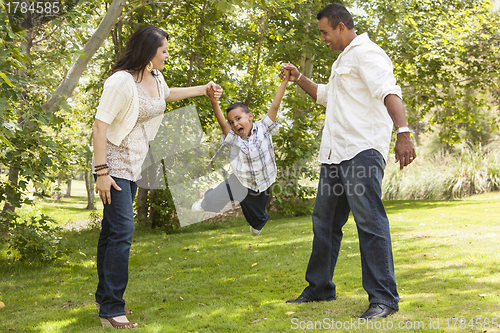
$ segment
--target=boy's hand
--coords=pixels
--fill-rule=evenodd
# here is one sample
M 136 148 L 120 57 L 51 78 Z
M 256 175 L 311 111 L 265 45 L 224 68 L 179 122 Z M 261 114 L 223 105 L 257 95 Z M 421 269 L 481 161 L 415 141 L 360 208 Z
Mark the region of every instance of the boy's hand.
M 210 90 L 213 90 L 214 97 L 217 99 L 218 99 L 221 97 L 223 90 L 220 85 L 213 83 L 215 82 L 210 81 L 206 86 L 206 88 L 205 95 L 211 98 L 212 98 L 209 94 Z
M 281 74 L 280 76 L 283 81 L 289 81 L 290 79 L 291 74 L 291 70 L 282 68 L 281 70 Z
M 297 67 L 292 64 L 288 63 L 281 65 L 281 79 L 284 80 L 284 72 L 288 70 L 289 72 L 289 80 L 292 82 L 296 82 L 300 74 L 299 69 L 298 71 Z
M 214 86 L 208 88 L 207 91 L 207 95 L 210 99 L 214 99 L 217 100 L 221 97 L 223 89 L 218 85 L 214 85 Z

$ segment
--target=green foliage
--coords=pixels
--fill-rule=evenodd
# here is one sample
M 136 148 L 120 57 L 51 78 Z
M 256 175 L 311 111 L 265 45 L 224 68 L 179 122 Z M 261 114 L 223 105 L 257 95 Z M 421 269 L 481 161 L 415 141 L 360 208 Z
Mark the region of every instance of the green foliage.
M 439 139 L 454 145 L 471 136 L 465 136 L 461 129 L 466 129 L 469 134 L 482 130 L 483 113 L 492 108 L 493 101 L 490 96 L 497 90 L 500 68 L 498 57 L 500 46 L 500 25 L 499 14 L 494 12 L 490 0 L 472 1 L 418 1 L 414 0 L 394 1 L 371 0 L 357 3 L 366 11 L 362 32 L 368 31 L 371 37 L 387 52 L 394 63 L 395 75 L 403 89 L 403 94 L 410 122 L 424 120 L 430 124 L 426 128 L 440 128 Z M 498 118 L 495 114 L 494 120 L 489 127 L 489 131 L 498 129 Z
M 51 261 L 60 259 L 72 252 L 72 250 L 66 247 L 66 240 L 59 235 L 61 230 L 59 226 L 54 226 L 54 220 L 43 214 L 39 216 L 30 216 L 26 219 L 19 218 L 11 223 L 10 234 L 6 241 L 10 249 L 17 251 L 19 260 L 32 262 L 41 261 Z M 11 254 L 10 250 L 7 254 Z
M 6 212 L 8 220 L 14 221 L 15 217 L 13 211 L 24 203 L 32 202 L 25 195 L 30 184 L 34 186 L 35 196 L 43 196 L 47 194 L 51 183 L 55 181 L 56 175 L 72 163 L 73 148 L 68 139 L 60 134 L 65 125 L 60 113 L 50 113 L 43 110 L 41 106 L 50 93 L 64 76 L 64 55 L 72 50 L 66 46 L 58 44 L 57 40 L 60 36 L 55 34 L 65 17 L 52 18 L 48 21 L 43 20 L 34 25 L 26 21 L 35 17 L 5 11 L 1 4 L 0 19 L 4 24 L 0 24 L 0 43 L 4 51 L 0 52 L 0 142 L 0 165 L 10 166 L 8 178 L 0 183 L 0 199 L 14 209 Z M 70 10 L 74 4 L 69 2 L 65 4 L 64 10 Z M 70 106 L 66 102 L 62 112 L 68 112 Z M 52 68 L 49 64 L 59 64 Z
M 500 181 L 500 150 L 492 150 L 467 142 L 446 153 L 442 151 L 428 156 L 424 155 L 417 158 L 411 166 L 402 171 L 395 165 L 389 164 L 385 171 L 386 173 L 383 183 L 383 198 L 388 199 L 451 199 L 467 197 L 476 194 L 499 190 Z
M 102 19 L 109 2 L 65 1 L 63 15 L 39 21 L 35 29 L 23 29 L 23 17 L 8 14 L 0 1 L 0 122 L 0 164 L 17 166 L 18 177 L 10 182 L 6 179 L 0 179 L 0 200 L 18 208 L 26 200 L 27 184 L 32 183 L 38 196 L 49 192 L 61 171 L 88 168 L 92 151 L 90 128 L 102 88 L 102 84 L 115 60 L 122 54 L 129 36 L 141 25 L 148 24 L 163 27 L 170 35 L 169 51 L 171 56 L 163 73 L 170 87 L 199 85 L 212 79 L 223 86 L 224 94 L 220 102 L 223 108 L 235 101 L 246 103 L 259 120 L 264 116 L 279 84 L 278 72 L 281 62 L 295 63 L 302 72 L 318 83 L 327 83 L 331 66 L 336 57 L 320 40 L 315 15 L 329 1 L 203 0 L 194 2 L 148 3 L 129 2 L 113 30 L 89 64 L 72 99 L 56 114 L 48 114 L 40 107 L 63 79 L 72 63 Z M 393 61 L 397 80 L 402 87 L 409 120 L 418 131 L 438 130 L 440 140 L 454 145 L 466 138 L 477 144 L 485 144 L 493 131 L 498 130 L 498 82 L 500 67 L 498 59 L 500 45 L 498 13 L 492 12 L 490 1 L 422 1 L 350 0 L 341 2 L 350 9 L 356 7 L 364 11 L 355 15 L 357 34 L 367 32 L 389 55 Z M 290 84 L 278 118 L 281 128 L 274 138 L 279 173 L 274 208 L 282 214 L 293 214 L 294 200 L 306 200 L 316 192 L 309 184 L 318 168 L 311 163 L 316 158 L 323 120 L 324 108 L 315 106 L 314 101 Z M 202 125 L 212 143 L 219 139 L 219 129 L 207 98 L 200 97 L 167 105 L 167 112 L 192 103 L 196 104 Z M 176 215 L 168 193 L 156 195 L 166 201 L 148 203 L 154 212 L 167 219 Z
M 167 234 L 173 233 L 175 229 L 180 226 L 172 196 L 170 191 L 168 188 L 164 190 L 156 190 L 152 199 L 150 199 L 149 204 L 152 210 L 154 211 L 151 222 L 153 228 L 157 228 L 163 231 Z
M 97 211 L 98 210 L 92 210 L 90 214 L 90 220 L 88 225 L 89 225 L 91 229 L 99 229 L 101 228 L 102 218 L 103 218 L 102 214 Z

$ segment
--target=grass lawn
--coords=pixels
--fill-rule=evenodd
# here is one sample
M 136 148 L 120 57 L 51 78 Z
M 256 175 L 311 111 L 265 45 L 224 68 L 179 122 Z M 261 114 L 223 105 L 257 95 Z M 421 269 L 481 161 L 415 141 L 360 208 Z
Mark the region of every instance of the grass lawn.
M 59 225 L 68 227 L 69 228 L 81 228 L 84 224 L 86 225 L 91 217 L 92 210 L 85 210 L 87 203 L 87 195 L 84 181 L 76 180 L 72 180 L 72 186 L 71 197 L 62 197 L 59 203 L 55 197 L 39 199 L 36 202 L 35 209 L 46 215 L 48 215 L 54 219 Z M 102 203 L 97 195 L 96 197 L 95 206 L 100 215 L 102 213 Z
M 334 279 L 338 292 L 336 301 L 296 305 L 284 303 L 288 299 L 297 297 L 306 285 L 304 275 L 311 249 L 312 231 L 310 216 L 294 218 L 272 218 L 259 237 L 251 237 L 245 220 L 241 219 L 218 223 L 200 223 L 181 229 L 173 235 L 137 228 L 131 251 L 129 285 L 125 295 L 127 306 L 135 312 L 128 319 L 139 323 L 138 332 L 292 332 L 314 327 L 343 332 L 388 332 L 393 330 L 417 332 L 499 332 L 500 316 L 500 193 L 492 193 L 463 200 L 449 201 L 387 201 L 386 206 L 391 223 L 396 272 L 401 299 L 399 312 L 388 318 L 371 321 L 371 329 L 359 324 L 357 318 L 368 306 L 367 296 L 362 287 L 357 233 L 352 217 L 344 229 L 344 239 Z M 102 328 L 93 301 L 93 294 L 97 281 L 95 259 L 98 230 L 93 229 L 65 233 L 75 251 L 67 260 L 58 263 L 33 265 L 17 262 L 7 257 L 4 245 L 0 245 L 0 300 L 6 306 L 0 309 L 0 331 L 35 332 L 91 332 L 111 330 Z M 62 214 L 72 215 L 71 210 Z

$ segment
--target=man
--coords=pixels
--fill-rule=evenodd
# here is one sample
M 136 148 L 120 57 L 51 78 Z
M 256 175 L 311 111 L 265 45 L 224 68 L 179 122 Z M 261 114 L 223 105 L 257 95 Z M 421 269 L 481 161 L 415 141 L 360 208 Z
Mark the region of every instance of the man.
M 354 29 L 354 22 L 349 12 L 341 4 L 330 4 L 317 14 L 318 24 L 321 35 L 321 41 L 327 43 L 332 51 L 342 51 L 332 67 L 332 72 L 328 84 L 317 84 L 301 74 L 294 65 L 284 64 L 281 70 L 291 70 L 290 80 L 295 82 L 319 103 L 326 106 L 325 125 L 318 159 L 322 164 L 316 200 L 312 218 L 314 235 L 312 251 L 306 273 L 307 286 L 299 297 L 287 302 L 298 303 L 336 299 L 335 285 L 332 281 L 342 239 L 342 228 L 352 211 L 357 228 L 360 246 L 363 286 L 369 297 L 370 306 L 360 317 L 366 319 L 385 317 L 398 311 L 399 297 L 396 286 L 389 223 L 381 198 L 382 178 L 390 145 L 393 122 L 396 128 L 397 138 L 395 149 L 395 157 L 402 169 L 413 161 L 416 155 L 407 125 L 400 89 L 396 84 L 391 61 L 383 50 L 369 39 L 367 34 L 357 35 Z

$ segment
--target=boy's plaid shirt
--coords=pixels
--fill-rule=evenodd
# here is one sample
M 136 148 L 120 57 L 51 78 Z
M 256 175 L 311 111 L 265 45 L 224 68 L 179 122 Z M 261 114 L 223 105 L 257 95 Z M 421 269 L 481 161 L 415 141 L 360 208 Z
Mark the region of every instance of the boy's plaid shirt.
M 277 170 L 274 151 L 272 141 L 272 135 L 278 128 L 277 122 L 273 122 L 267 115 L 262 120 L 253 123 L 252 134 L 244 140 L 231 129 L 223 143 L 231 146 L 230 163 L 234 173 L 242 185 L 255 191 L 260 192 L 264 191 L 270 187 L 276 180 Z

